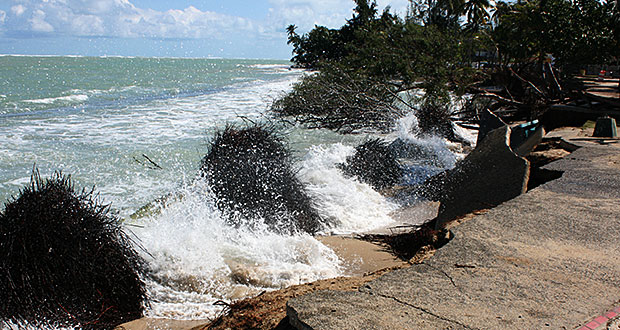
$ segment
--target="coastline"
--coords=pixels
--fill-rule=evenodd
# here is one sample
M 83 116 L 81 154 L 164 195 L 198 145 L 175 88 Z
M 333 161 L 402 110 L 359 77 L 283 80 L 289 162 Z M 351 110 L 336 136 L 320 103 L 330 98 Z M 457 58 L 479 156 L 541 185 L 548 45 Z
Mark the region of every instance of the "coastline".
M 422 247 L 415 256 L 409 260 L 401 260 L 391 251 L 387 245 L 362 239 L 360 235 L 331 235 L 315 237 L 321 242 L 332 249 L 343 261 L 346 268 L 345 272 L 346 276 L 325 279 L 272 291 L 265 291 L 258 295 L 233 302 L 214 320 L 179 320 L 145 317 L 119 325 L 116 329 L 129 330 L 168 329 L 232 329 L 243 328 L 278 329 L 279 325 L 286 316 L 286 303 L 289 299 L 320 290 L 356 291 L 366 283 L 394 270 L 406 268 L 413 264 L 420 263 L 431 257 L 436 251 L 433 246 L 429 245 Z M 431 204 L 409 209 L 414 215 L 431 214 L 436 210 L 436 202 Z M 374 230 L 373 233 L 389 233 L 393 230 L 398 230 L 398 227 L 388 227 Z M 395 218 L 404 223 L 406 208 L 395 213 Z M 458 221 L 464 221 L 470 216 L 466 216 Z
M 349 271 L 352 276 L 327 279 L 309 283 L 297 285 L 276 291 L 264 292 L 257 296 L 232 303 L 217 319 L 196 325 L 203 320 L 181 321 L 175 321 L 168 323 L 161 319 L 151 319 L 145 318 L 121 325 L 118 329 L 134 330 L 157 329 L 158 324 L 166 324 L 166 329 L 231 329 L 240 328 L 287 329 L 288 323 L 286 304 L 290 299 L 318 291 L 327 292 L 335 291 L 358 292 L 365 284 L 393 271 L 400 269 L 407 269 L 413 265 L 423 263 L 434 255 L 438 251 L 431 246 L 426 246 L 419 251 L 415 258 L 408 261 L 398 260 L 384 245 L 363 241 L 359 237 L 347 236 L 328 236 L 319 238 L 323 243 L 333 248 L 338 255 L 348 262 Z M 487 212 L 487 209 L 473 212 L 454 220 L 448 224 L 447 229 L 451 230 Z M 565 136 L 572 138 L 578 138 L 588 136 L 588 132 L 581 129 L 567 129 L 561 133 L 555 132 L 550 132 L 549 137 Z M 549 150 L 550 157 L 554 158 L 557 153 L 554 148 Z
M 409 267 L 411 263 L 399 259 L 386 250 L 385 246 L 369 242 L 350 236 L 340 236 L 336 235 L 319 237 L 320 241 L 331 248 L 344 260 L 348 267 L 349 276 L 336 277 L 298 285 L 272 291 L 265 291 L 257 296 L 244 299 L 232 303 L 227 309 L 228 315 L 224 313 L 214 320 L 176 320 L 146 317 L 119 325 L 116 329 L 123 330 L 172 329 L 232 329 L 254 327 L 263 329 L 276 328 L 286 315 L 286 302 L 290 299 L 305 294 L 321 290 L 355 291 L 368 282 L 388 272 L 398 269 Z M 435 252 L 427 248 L 418 255 L 418 262 L 423 261 Z

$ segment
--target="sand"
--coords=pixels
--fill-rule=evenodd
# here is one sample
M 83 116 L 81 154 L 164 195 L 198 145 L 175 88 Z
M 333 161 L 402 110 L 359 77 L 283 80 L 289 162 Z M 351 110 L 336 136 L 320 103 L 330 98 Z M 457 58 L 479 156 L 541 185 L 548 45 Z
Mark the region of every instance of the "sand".
M 260 295 L 233 303 L 215 320 L 181 321 L 148 319 L 144 318 L 122 325 L 122 329 L 131 330 L 162 329 L 246 329 L 250 328 L 259 329 L 290 329 L 286 315 L 286 302 L 294 297 L 318 290 L 356 291 L 366 283 L 382 275 L 395 269 L 407 267 L 412 264 L 421 262 L 429 258 L 434 254 L 435 250 L 432 246 L 424 246 L 415 257 L 407 261 L 400 260 L 388 251 L 385 246 L 361 240 L 353 236 L 324 236 L 317 238 L 326 245 L 333 249 L 344 262 L 346 277 L 327 279 L 305 284 L 298 285 L 276 291 L 264 292 Z M 419 224 L 435 216 L 438 204 L 430 203 L 402 209 L 393 214 L 393 218 L 404 226 L 381 228 L 372 232 L 382 234 L 393 234 L 411 229 L 412 225 Z M 449 222 L 449 229 L 469 220 L 477 215 L 484 213 L 488 210 L 480 210 Z M 542 156 L 554 159 L 564 157 L 566 153 L 557 154 L 560 148 L 552 148 Z M 587 130 L 573 129 L 575 138 L 587 136 Z
M 358 239 L 352 236 L 324 236 L 316 238 L 334 250 L 344 263 L 346 277 L 327 279 L 305 284 L 298 285 L 276 291 L 264 292 L 260 295 L 233 303 L 227 310 L 229 314 L 218 319 L 211 327 L 206 327 L 212 320 L 177 320 L 144 318 L 120 325 L 117 329 L 130 330 L 178 329 L 222 329 L 259 328 L 263 329 L 276 328 L 286 315 L 286 302 L 291 298 L 317 290 L 338 290 L 351 291 L 356 290 L 365 283 L 389 271 L 411 265 L 395 257 L 382 246 Z

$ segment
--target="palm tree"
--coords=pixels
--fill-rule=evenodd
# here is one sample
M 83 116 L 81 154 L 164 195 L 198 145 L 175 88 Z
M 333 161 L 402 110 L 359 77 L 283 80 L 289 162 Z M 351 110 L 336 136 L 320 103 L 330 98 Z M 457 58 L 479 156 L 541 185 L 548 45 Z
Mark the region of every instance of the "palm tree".
M 465 4 L 465 0 L 440 0 L 439 5 L 446 11 L 447 15 L 452 16 L 459 16 L 463 14 L 463 9 Z
M 480 27 L 489 22 L 490 16 L 488 9 L 491 6 L 489 0 L 469 0 L 464 4 L 462 13 L 466 15 L 467 21 L 467 27 L 476 33 L 480 28 Z

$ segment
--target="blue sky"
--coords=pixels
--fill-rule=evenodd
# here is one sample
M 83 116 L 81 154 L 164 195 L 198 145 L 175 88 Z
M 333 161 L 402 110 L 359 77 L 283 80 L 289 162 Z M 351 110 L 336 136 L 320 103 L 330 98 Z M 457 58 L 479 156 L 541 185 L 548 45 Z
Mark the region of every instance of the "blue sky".
M 95 0 L 0 0 L 0 54 L 78 55 L 93 56 L 109 55 L 138 56 L 209 57 L 290 59 L 292 49 L 287 45 L 285 28 L 290 24 L 298 25 L 300 32 L 308 31 L 316 24 L 334 28 L 339 27 L 351 16 L 354 2 L 350 0 Z M 391 6 L 393 12 L 404 14 L 409 0 L 378 0 L 379 7 Z

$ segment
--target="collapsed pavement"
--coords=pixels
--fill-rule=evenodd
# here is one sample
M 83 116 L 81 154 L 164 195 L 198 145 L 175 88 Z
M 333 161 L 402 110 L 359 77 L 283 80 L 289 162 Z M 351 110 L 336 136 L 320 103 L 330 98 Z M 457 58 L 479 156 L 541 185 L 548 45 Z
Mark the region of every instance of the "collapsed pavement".
M 595 315 L 600 315 L 615 306 L 620 298 L 620 248 L 617 243 L 620 232 L 618 225 L 620 205 L 620 148 L 617 144 L 597 145 L 577 139 L 573 143 L 583 146 L 565 158 L 546 165 L 544 169 L 565 172 L 560 178 L 543 184 L 453 228 L 454 238 L 430 259 L 410 267 L 386 274 L 354 292 L 319 291 L 289 300 L 286 311 L 290 324 L 297 329 L 513 329 L 575 329 L 585 324 Z

